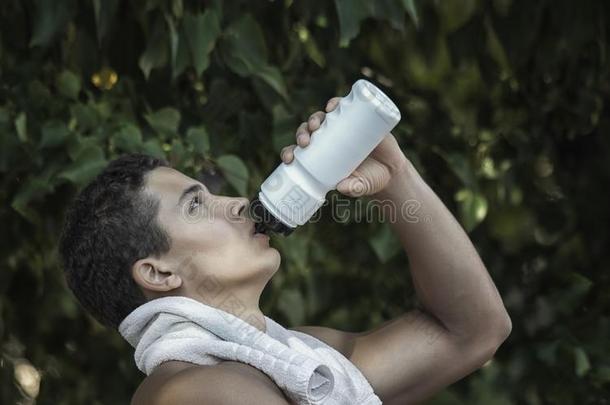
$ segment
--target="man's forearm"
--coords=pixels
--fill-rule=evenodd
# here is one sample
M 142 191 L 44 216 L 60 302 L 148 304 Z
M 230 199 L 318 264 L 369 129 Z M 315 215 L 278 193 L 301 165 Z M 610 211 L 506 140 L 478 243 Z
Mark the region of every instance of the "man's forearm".
M 413 166 L 409 163 L 406 169 L 393 177 L 388 186 L 372 197 L 397 210 L 395 218 L 391 225 L 400 239 L 409 259 L 411 274 L 417 295 L 425 310 L 438 319 L 449 331 L 465 338 L 489 336 L 503 340 L 510 331 L 511 323 L 500 296 L 479 255 L 461 226 L 442 202 L 419 175 Z

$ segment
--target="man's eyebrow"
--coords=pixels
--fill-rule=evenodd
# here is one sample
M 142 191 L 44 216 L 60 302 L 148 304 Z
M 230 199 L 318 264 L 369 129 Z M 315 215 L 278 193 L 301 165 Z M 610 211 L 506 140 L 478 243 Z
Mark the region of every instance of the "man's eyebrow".
M 203 187 L 199 184 L 193 184 L 184 190 L 181 195 L 178 201 L 178 205 L 181 206 L 186 197 L 187 197 L 192 194 L 196 193 L 200 191 L 203 191 Z

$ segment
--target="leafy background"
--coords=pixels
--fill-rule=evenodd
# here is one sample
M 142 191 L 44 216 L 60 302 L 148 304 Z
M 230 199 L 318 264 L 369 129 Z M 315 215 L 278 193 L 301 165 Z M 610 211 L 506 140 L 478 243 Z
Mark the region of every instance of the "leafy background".
M 406 153 L 468 231 L 499 288 L 513 320 L 513 332 L 491 363 L 430 399 L 429 404 L 608 404 L 610 395 L 609 240 L 610 175 L 608 134 L 610 127 L 609 5 L 606 1 L 445 0 L 225 1 L 139 0 L 4 0 L 0 5 L 0 241 L 0 403 L 5 404 L 126 404 L 143 376 L 134 366 L 131 349 L 116 332 L 105 330 L 80 308 L 64 284 L 55 249 L 64 209 L 75 193 L 111 159 L 124 152 L 139 151 L 168 158 L 180 170 L 204 180 L 213 191 L 250 197 L 279 161 L 279 149 L 291 142 L 296 126 L 333 96 L 346 94 L 354 81 L 365 76 L 382 87 L 398 104 L 404 118 L 394 132 Z M 282 250 L 282 266 L 264 293 L 262 310 L 287 326 L 317 324 L 355 331 L 370 328 L 411 308 L 415 301 L 405 256 L 385 224 L 363 222 L 351 213 L 343 224 L 328 220 L 329 207 L 322 208 L 322 220 L 272 242 Z

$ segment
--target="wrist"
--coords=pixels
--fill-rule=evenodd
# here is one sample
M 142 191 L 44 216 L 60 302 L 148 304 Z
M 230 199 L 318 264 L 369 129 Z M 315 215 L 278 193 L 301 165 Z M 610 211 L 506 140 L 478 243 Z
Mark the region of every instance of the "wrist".
M 391 176 L 389 181 L 383 189 L 373 195 L 374 197 L 384 199 L 396 197 L 396 193 L 401 194 L 403 193 L 403 188 L 407 185 L 415 180 L 419 175 L 413 164 L 406 157 L 396 166 L 390 169 Z
M 390 171 L 392 176 L 391 181 L 397 178 L 406 177 L 410 176 L 417 172 L 414 166 L 410 160 L 403 154 L 401 158 L 398 163 L 393 166 Z

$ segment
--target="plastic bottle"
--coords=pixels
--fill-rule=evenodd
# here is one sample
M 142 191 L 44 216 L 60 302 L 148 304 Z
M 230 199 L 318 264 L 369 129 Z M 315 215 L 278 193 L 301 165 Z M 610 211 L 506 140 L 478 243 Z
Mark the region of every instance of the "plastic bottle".
M 274 232 L 288 235 L 298 226 L 305 224 L 324 203 L 326 194 L 335 188 L 340 181 L 349 176 L 370 153 L 397 124 L 400 120 L 401 116 L 397 107 L 380 89 L 362 78 L 354 83 L 349 94 L 341 99 L 336 109 L 327 114 L 321 126 L 312 133 L 309 145 L 304 148 L 297 146 L 294 151 L 294 159 L 290 164 L 282 163 L 274 170 L 262 184 L 256 198 L 252 199 L 249 210 L 256 224 L 256 231 L 264 233 Z

